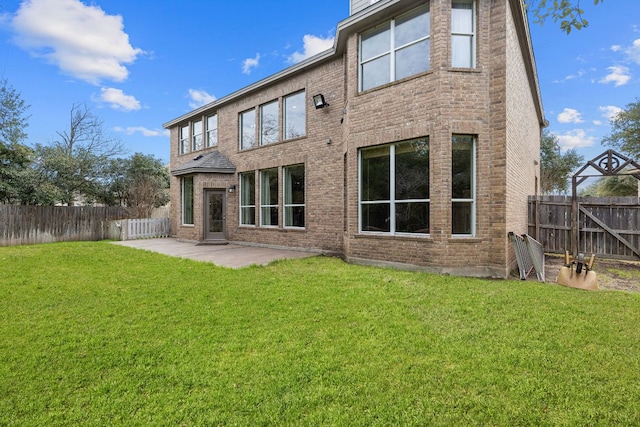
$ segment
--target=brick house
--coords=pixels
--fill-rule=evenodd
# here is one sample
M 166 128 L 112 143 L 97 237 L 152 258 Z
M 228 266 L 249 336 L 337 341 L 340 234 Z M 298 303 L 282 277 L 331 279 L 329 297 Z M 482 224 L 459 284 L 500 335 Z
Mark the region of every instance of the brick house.
M 164 124 L 170 130 L 172 231 L 178 239 L 197 242 L 243 242 L 258 245 L 307 249 L 341 256 L 349 261 L 469 276 L 506 277 L 516 263 L 507 232 L 525 233 L 527 229 L 527 196 L 538 191 L 540 134 L 545 123 L 527 19 L 522 0 L 351 0 L 351 15 L 338 24 L 333 48 Z

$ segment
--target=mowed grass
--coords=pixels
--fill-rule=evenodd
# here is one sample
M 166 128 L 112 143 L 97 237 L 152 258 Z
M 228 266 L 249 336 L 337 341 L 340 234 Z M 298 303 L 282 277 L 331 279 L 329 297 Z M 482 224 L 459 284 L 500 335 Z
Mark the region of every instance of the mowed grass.
M 232 270 L 100 242 L 82 242 L 0 248 L 0 426 L 270 425 L 299 426 L 482 425 L 503 426 L 582 425 L 640 425 L 640 296 L 621 292 L 589 292 L 536 282 L 477 280 L 348 265 L 339 260 L 322 257 L 278 262 L 269 266 Z

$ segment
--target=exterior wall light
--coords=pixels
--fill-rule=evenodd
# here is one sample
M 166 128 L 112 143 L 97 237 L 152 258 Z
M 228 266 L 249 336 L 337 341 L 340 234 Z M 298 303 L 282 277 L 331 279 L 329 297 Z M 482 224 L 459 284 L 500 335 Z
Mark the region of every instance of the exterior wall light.
M 313 96 L 313 99 L 314 105 L 316 109 L 320 109 L 329 106 L 329 105 L 325 100 L 323 94 L 318 94 Z

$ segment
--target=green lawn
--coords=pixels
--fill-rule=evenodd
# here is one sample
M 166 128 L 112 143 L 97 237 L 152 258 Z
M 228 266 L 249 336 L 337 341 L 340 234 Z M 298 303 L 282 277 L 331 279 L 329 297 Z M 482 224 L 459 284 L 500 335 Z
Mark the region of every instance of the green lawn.
M 640 295 L 620 292 L 589 292 L 533 282 L 466 279 L 348 265 L 336 259 L 322 257 L 278 262 L 269 266 L 232 270 L 100 242 L 82 242 L 0 248 L 0 426 L 208 425 L 365 426 L 417 425 L 442 426 L 640 425 Z

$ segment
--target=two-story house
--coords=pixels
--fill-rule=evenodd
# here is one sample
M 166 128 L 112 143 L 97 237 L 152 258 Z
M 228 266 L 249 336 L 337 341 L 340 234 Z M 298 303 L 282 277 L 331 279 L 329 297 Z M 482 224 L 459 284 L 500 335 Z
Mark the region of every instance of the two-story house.
M 170 130 L 172 231 L 177 238 L 196 242 L 243 242 L 260 245 L 307 249 L 336 254 L 351 262 L 404 267 L 457 275 L 506 277 L 516 263 L 507 232 L 525 233 L 527 229 L 527 196 L 538 192 L 540 133 L 545 123 L 526 13 L 522 0 L 351 0 L 351 15 L 338 24 L 333 48 L 164 124 Z

